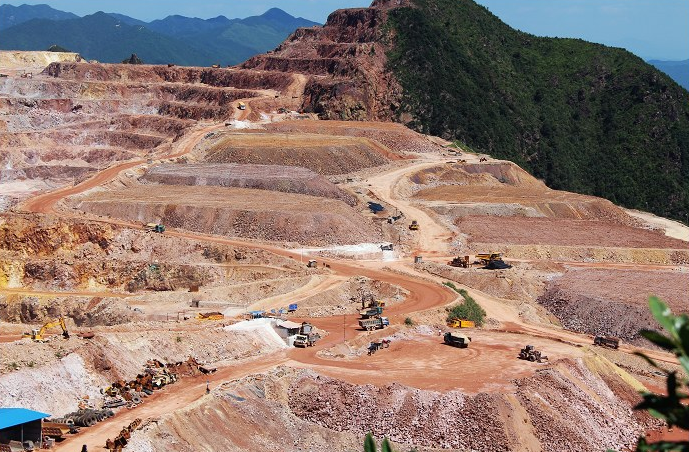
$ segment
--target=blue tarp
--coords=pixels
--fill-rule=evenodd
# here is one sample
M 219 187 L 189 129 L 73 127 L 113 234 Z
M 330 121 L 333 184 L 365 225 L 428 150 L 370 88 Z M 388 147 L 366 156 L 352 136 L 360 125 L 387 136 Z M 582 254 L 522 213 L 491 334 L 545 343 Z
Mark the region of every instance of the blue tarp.
M 48 417 L 50 417 L 50 414 L 35 411 L 22 408 L 0 408 L 0 430 L 33 421 Z

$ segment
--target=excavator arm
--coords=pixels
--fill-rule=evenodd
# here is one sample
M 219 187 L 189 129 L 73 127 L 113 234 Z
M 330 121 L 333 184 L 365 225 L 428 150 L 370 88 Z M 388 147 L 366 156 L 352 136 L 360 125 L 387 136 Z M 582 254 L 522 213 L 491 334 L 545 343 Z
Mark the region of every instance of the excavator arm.
M 62 335 L 66 340 L 70 337 L 63 317 L 60 317 L 59 319 L 49 322 L 43 325 L 40 330 L 37 331 L 35 330 L 30 333 L 25 333 L 24 337 L 25 336 L 30 336 L 32 340 L 37 341 L 44 341 L 44 334 L 50 329 L 57 326 L 60 326 L 62 330 Z

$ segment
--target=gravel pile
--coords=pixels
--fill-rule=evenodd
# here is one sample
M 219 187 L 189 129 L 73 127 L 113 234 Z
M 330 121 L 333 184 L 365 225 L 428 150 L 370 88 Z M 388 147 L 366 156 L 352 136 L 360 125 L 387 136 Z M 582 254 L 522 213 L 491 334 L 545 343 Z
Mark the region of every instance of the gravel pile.
M 334 430 L 363 434 L 370 431 L 378 437 L 387 436 L 394 441 L 431 447 L 478 451 L 514 451 L 525 437 L 535 436 L 544 451 L 599 451 L 609 447 L 617 450 L 634 442 L 644 426 L 633 412 L 630 397 L 634 390 L 613 371 L 593 373 L 583 361 L 566 360 L 538 372 L 533 376 L 515 381 L 518 402 L 525 410 L 525 420 L 519 419 L 518 411 L 506 395 L 481 393 L 475 396 L 467 396 L 456 391 L 440 393 L 393 384 L 380 388 L 371 385 L 359 386 L 305 371 L 295 378 L 289 388 L 289 407 L 298 417 Z

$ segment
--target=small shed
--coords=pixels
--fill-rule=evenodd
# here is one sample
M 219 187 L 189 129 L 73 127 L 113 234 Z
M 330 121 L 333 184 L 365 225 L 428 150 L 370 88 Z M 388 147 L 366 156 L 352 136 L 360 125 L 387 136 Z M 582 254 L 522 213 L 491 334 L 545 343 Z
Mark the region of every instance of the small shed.
M 0 408 L 0 443 L 5 445 L 15 441 L 19 442 L 23 444 L 27 441 L 32 441 L 37 448 L 42 444 L 42 426 L 43 418 L 50 417 L 49 414 L 22 408 Z

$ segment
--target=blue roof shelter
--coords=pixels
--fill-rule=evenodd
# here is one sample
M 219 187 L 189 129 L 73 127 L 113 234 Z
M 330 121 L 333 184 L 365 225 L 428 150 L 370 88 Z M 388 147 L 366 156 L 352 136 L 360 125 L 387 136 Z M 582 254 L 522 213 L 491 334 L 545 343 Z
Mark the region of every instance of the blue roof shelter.
M 0 444 L 7 444 L 11 441 L 20 441 L 22 444 L 26 441 L 32 441 L 37 446 L 42 443 L 42 419 L 50 416 L 49 414 L 22 408 L 0 408 Z

